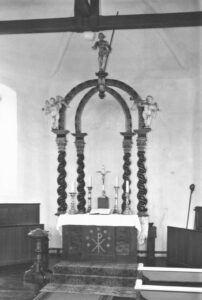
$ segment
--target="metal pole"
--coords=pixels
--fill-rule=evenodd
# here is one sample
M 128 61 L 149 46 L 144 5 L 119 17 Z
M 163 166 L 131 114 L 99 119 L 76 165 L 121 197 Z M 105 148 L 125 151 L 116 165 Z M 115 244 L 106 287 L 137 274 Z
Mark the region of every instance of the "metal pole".
M 113 29 L 110 41 L 110 49 L 111 47 L 112 43 L 115 31 L 114 29 Z M 107 64 L 109 55 L 108 53 L 105 63 L 103 71 L 104 70 L 105 72 Z M 119 14 L 118 10 L 116 16 L 120 15 Z
M 187 217 L 186 230 L 188 228 L 189 216 L 190 210 L 191 200 L 192 194 L 195 188 L 195 185 L 193 184 L 191 184 L 189 188 L 190 188 L 190 195 L 189 202 L 188 213 Z

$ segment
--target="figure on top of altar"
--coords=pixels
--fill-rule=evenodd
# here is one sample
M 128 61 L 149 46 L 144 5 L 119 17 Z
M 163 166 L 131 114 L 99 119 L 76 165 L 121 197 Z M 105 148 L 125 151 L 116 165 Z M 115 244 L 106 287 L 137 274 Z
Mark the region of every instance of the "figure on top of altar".
M 62 102 L 64 99 L 64 98 L 60 96 L 56 96 L 56 98 L 51 97 L 50 99 L 45 101 L 45 106 L 42 110 L 46 113 L 44 114 L 50 114 L 52 119 L 52 129 L 58 129 L 59 127 L 59 119 L 60 115 L 59 112 L 62 106 Z
M 101 31 L 98 35 L 98 38 L 99 40 L 95 42 L 95 44 L 91 47 L 96 50 L 98 48 L 99 50 L 98 55 L 99 69 L 100 71 L 104 71 L 105 70 L 105 66 L 107 59 L 108 56 L 111 51 L 111 47 L 109 43 L 105 40 L 105 36 Z
M 143 114 L 144 121 L 146 129 L 151 127 L 151 123 L 154 117 L 155 118 L 157 114 L 157 111 L 159 111 L 158 104 L 155 102 L 154 101 L 153 97 L 149 95 L 149 96 L 146 97 L 146 101 L 145 99 L 140 105 L 144 107 Z

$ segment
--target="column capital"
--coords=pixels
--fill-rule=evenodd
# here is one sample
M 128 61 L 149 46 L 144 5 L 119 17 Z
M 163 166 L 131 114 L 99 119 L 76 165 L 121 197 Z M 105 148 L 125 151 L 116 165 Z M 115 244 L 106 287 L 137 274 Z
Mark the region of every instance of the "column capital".
M 136 139 L 137 143 L 138 151 L 145 151 L 145 150 L 147 143 L 147 137 L 146 136 L 144 137 L 137 137 L 137 141 Z
M 84 137 L 88 134 L 86 133 L 76 132 L 78 133 L 72 133 L 73 137 L 74 135 L 76 139 L 84 139 Z
M 71 135 L 75 136 L 75 143 L 77 151 L 77 154 L 83 154 L 84 152 L 84 145 L 85 147 L 84 137 L 88 134 L 86 133 L 74 133 Z
M 134 135 L 137 134 L 143 136 L 141 135 L 145 135 L 151 131 L 151 128 L 142 128 L 140 129 L 134 130 Z
M 131 152 L 133 141 L 132 143 L 132 138 L 134 134 L 133 132 L 121 132 L 121 136 L 122 134 L 124 138 L 123 141 L 123 145 L 122 143 L 123 147 L 124 153 L 129 153 Z
M 58 136 L 57 134 L 56 141 L 58 147 L 58 151 L 64 151 L 64 153 L 66 148 L 67 142 L 66 136 Z
M 66 136 L 69 132 L 68 130 L 60 129 L 54 129 L 51 131 L 57 135 L 56 138 L 56 142 L 58 147 L 58 151 L 64 151 L 64 153 L 66 148 L 67 142 Z
M 124 138 L 128 139 L 132 138 L 135 134 L 134 132 L 120 132 L 120 133 Z
M 69 130 L 61 129 L 52 129 L 52 132 L 56 134 L 58 136 L 66 136 L 70 131 Z

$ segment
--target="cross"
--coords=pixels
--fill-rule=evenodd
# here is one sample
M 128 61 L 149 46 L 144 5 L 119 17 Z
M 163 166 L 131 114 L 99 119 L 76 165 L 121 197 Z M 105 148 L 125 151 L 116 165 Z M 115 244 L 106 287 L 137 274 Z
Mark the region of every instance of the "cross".
M 101 167 L 103 168 L 99 171 L 96 172 L 99 173 L 100 173 L 102 177 L 102 194 L 105 198 L 106 193 L 105 190 L 105 178 L 107 173 L 110 173 L 110 171 L 106 171 L 104 166 Z

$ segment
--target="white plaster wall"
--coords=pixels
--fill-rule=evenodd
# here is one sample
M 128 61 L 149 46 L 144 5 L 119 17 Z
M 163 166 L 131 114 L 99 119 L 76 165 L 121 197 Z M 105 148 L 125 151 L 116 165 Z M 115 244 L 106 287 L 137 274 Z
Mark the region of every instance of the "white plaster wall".
M 201 133 L 200 129 L 201 125 L 200 116 L 201 106 L 199 98 L 200 91 L 197 78 L 173 78 L 169 79 L 136 81 L 135 89 L 146 97 L 145 91 L 151 91 L 159 105 L 161 111 L 153 122 L 152 129 L 148 136 L 148 143 L 146 155 L 148 200 L 148 210 L 151 220 L 157 227 L 157 235 L 156 250 L 166 250 L 166 234 L 167 226 L 177 226 L 185 228 L 188 208 L 189 194 L 189 184 L 196 183 L 196 190 L 193 195 L 190 217 L 189 228 L 193 228 L 194 207 L 201 204 L 201 170 L 200 145 Z M 30 92 L 20 93 L 19 122 L 19 199 L 23 202 L 41 202 L 41 221 L 45 223 L 46 229 L 50 231 L 50 246 L 61 246 L 61 238 L 55 229 L 57 218 L 54 214 L 57 209 L 57 152 L 57 147 L 54 134 L 50 130 L 50 119 L 40 111 L 47 92 L 45 82 L 43 86 L 39 85 Z M 104 164 L 107 170 L 112 171 L 107 175 L 106 188 L 110 200 L 110 207 L 114 206 L 114 188 L 115 178 L 118 174 L 121 184 L 123 159 L 122 139 L 120 132 L 124 131 L 124 117 L 118 104 L 110 96 L 101 100 L 95 95 L 85 108 L 83 118 L 83 132 L 87 132 L 85 152 L 85 172 L 87 179 L 90 174 L 93 178 L 93 207 L 97 206 L 97 198 L 101 192 L 101 182 L 100 175 L 95 172 Z M 67 156 L 67 182 L 70 187 L 71 181 L 76 181 L 76 152 L 74 142 L 74 137 L 70 134 L 75 132 L 74 125 L 74 116 L 79 100 L 78 96 L 67 111 L 66 129 L 71 130 L 68 135 Z M 137 195 L 136 137 L 134 137 L 131 168 L 132 172 L 132 193 L 131 197 L 133 209 L 136 213 Z M 61 82 L 56 86 L 52 86 L 51 95 L 62 94 L 66 94 L 65 89 Z M 32 104 L 27 111 L 26 102 L 29 96 Z M 121 194 L 118 201 L 121 205 Z M 134 119 L 136 112 L 132 112 Z M 41 98 L 40 102 L 34 100 Z M 125 98 L 129 105 L 132 104 Z M 68 197 L 68 205 L 71 199 Z M 73 80 L 72 86 L 76 84 Z
M 136 31 L 134 35 L 137 40 L 141 34 L 145 35 L 145 53 L 142 52 L 142 45 L 132 44 L 130 53 L 121 58 L 124 60 L 120 62 L 120 51 L 114 51 L 109 66 L 110 78 L 122 80 L 130 85 L 144 98 L 149 94 L 153 95 L 161 110 L 153 123 L 151 132 L 148 136 L 148 145 L 146 154 L 148 201 L 148 210 L 151 220 L 157 227 L 157 235 L 156 250 L 166 250 L 166 230 L 168 225 L 174 226 L 185 227 L 187 215 L 189 196 L 189 184 L 196 183 L 196 189 L 193 195 L 190 217 L 189 228 L 193 228 L 194 206 L 201 205 L 202 183 L 201 172 L 202 168 L 201 151 L 202 128 L 201 113 L 201 86 L 200 67 L 197 72 L 193 72 L 192 67 L 201 62 L 197 60 L 189 61 L 185 66 L 186 70 L 175 72 L 176 63 L 175 58 L 164 65 L 164 59 L 159 46 L 157 53 L 160 57 L 154 53 L 150 55 L 151 45 L 148 40 L 150 33 Z M 62 65 L 58 74 L 45 78 L 45 71 L 42 77 L 39 76 L 40 70 L 34 76 L 29 68 L 25 74 L 21 71 L 18 78 L 16 68 L 14 74 L 10 70 L 8 75 L 0 73 L 2 82 L 16 90 L 18 99 L 18 192 L 15 201 L 22 202 L 36 202 L 41 203 L 41 221 L 50 232 L 50 246 L 61 246 L 61 238 L 55 229 L 57 220 L 55 213 L 57 209 L 57 147 L 54 134 L 50 130 L 50 119 L 41 112 L 45 99 L 55 95 L 65 95 L 77 84 L 90 78 L 94 77 L 96 54 L 92 54 L 91 60 L 81 65 L 81 60 L 76 53 L 71 52 L 66 65 Z M 122 177 L 123 154 L 122 145 L 122 139 L 120 132 L 124 131 L 124 118 L 119 106 L 110 96 L 102 100 L 95 96 L 85 108 L 83 122 L 83 131 L 87 132 L 85 154 L 85 174 L 93 176 L 93 206 L 96 207 L 96 200 L 101 191 L 100 177 L 96 172 L 103 165 L 112 172 L 107 175 L 106 189 L 110 200 L 110 206 L 114 205 L 114 192 L 113 188 L 116 176 Z M 76 179 L 76 155 L 74 139 L 71 133 L 75 132 L 74 125 L 74 114 L 80 99 L 78 96 L 71 105 L 67 112 L 66 129 L 71 130 L 68 135 L 67 156 L 67 183 L 69 184 Z M 137 195 L 136 137 L 134 137 L 131 168 L 132 172 L 132 208 L 136 213 Z M 76 61 L 68 74 L 68 65 L 72 61 Z M 137 60 L 133 59 L 134 51 L 140 59 L 137 67 Z M 127 39 L 128 34 L 124 33 L 120 42 Z M 115 39 L 115 49 L 121 49 L 117 43 L 119 39 Z M 76 44 L 80 37 L 76 36 L 72 42 Z M 126 102 L 131 106 L 129 97 L 125 97 Z M 86 70 L 91 71 L 91 75 L 86 75 Z M 131 112 L 135 121 L 136 112 Z M 151 40 L 156 33 L 151 32 Z M 83 49 L 87 51 L 89 44 Z M 169 50 L 166 54 L 170 58 Z M 156 65 L 152 64 L 152 57 Z M 177 61 L 183 65 L 184 61 Z M 133 72 L 137 68 L 139 72 Z M 163 43 L 160 38 L 159 43 Z M 40 66 L 36 66 L 37 71 Z M 123 63 L 127 60 L 127 64 Z
M 149 90 L 159 104 L 160 111 L 157 117 L 153 122 L 152 129 L 148 136 L 148 143 L 146 155 L 148 200 L 148 210 L 151 220 L 157 227 L 157 235 L 156 250 L 166 250 L 166 231 L 168 225 L 173 226 L 185 227 L 188 209 L 189 193 L 189 184 L 196 183 L 196 189 L 193 195 L 190 216 L 189 228 L 193 228 L 194 213 L 193 208 L 197 205 L 201 205 L 201 158 L 200 154 L 201 142 L 201 128 L 200 77 L 193 78 L 173 78 L 169 79 L 136 81 L 135 88 L 138 93 L 144 97 Z M 62 82 L 50 86 L 50 82 L 45 82 L 34 81 L 30 88 L 18 92 L 18 151 L 19 155 L 18 164 L 18 195 L 15 202 L 34 202 L 41 203 L 41 222 L 45 223 L 46 229 L 50 231 L 50 246 L 61 246 L 61 238 L 55 229 L 57 218 L 54 214 L 57 209 L 57 147 L 54 134 L 50 130 L 50 120 L 41 110 L 47 95 L 65 94 L 77 83 L 73 81 L 68 83 L 68 87 Z M 122 137 L 119 133 L 125 130 L 123 114 L 118 104 L 109 96 L 102 100 L 95 95 L 85 108 L 83 116 L 83 132 L 87 132 L 85 152 L 85 171 L 87 179 L 90 174 L 93 178 L 93 206 L 96 207 L 97 199 L 101 192 L 101 184 L 100 175 L 95 172 L 104 164 L 111 172 L 107 175 L 106 188 L 110 200 L 110 207 L 114 205 L 114 187 L 115 178 L 118 174 L 121 184 L 123 159 Z M 74 114 L 80 99 L 78 96 L 67 111 L 66 128 L 71 131 L 68 135 L 67 156 L 67 182 L 69 186 L 72 181 L 76 181 L 76 152 L 74 142 L 74 137 L 70 134 L 74 132 Z M 133 209 L 136 213 L 137 195 L 136 137 L 134 137 L 131 168 L 132 172 L 132 193 L 131 197 Z M 136 112 L 132 112 L 133 118 L 137 117 Z M 126 101 L 130 105 L 129 99 L 125 97 Z M 121 194 L 118 201 L 121 203 Z M 68 196 L 68 205 L 70 200 Z

